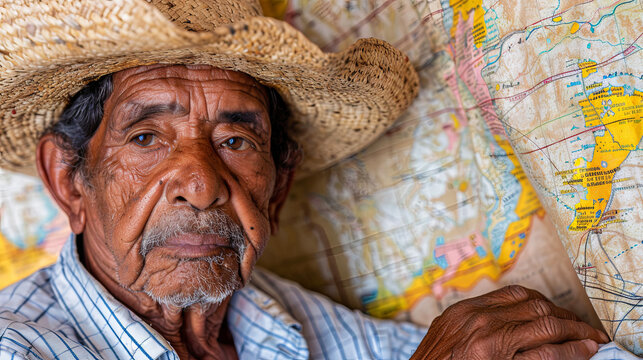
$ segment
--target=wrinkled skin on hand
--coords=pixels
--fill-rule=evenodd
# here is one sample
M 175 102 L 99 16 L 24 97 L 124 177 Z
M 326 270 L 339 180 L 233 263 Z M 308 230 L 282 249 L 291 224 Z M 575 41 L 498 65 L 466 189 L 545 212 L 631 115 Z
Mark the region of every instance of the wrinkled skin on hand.
M 459 302 L 446 309 L 443 314 L 433 321 L 427 334 L 419 346 L 411 360 L 436 360 L 451 359 L 484 360 L 492 359 L 497 360 L 513 359 L 518 360 L 564 360 L 589 359 L 598 349 L 598 344 L 610 341 L 604 333 L 579 320 L 574 314 L 553 304 L 538 292 L 518 286 L 510 286 L 484 295 Z

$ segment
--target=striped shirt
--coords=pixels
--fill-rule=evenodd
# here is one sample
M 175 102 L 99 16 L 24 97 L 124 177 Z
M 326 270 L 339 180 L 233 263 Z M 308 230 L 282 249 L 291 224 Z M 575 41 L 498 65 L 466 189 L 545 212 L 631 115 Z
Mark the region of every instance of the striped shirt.
M 80 262 L 73 236 L 65 245 L 56 264 L 41 270 L 0 292 L 0 360 L 9 359 L 179 359 L 172 347 L 162 336 L 116 299 L 94 278 L 90 275 Z M 234 294 L 228 306 L 227 321 L 239 358 L 245 359 L 408 359 L 426 333 L 426 329 L 411 324 L 375 319 L 342 306 L 319 294 L 314 293 L 264 270 L 256 269 L 250 284 Z
M 590 360 L 637 360 L 642 359 L 626 350 L 621 346 L 616 343 L 612 342 L 601 346 L 599 350 Z
M 63 249 L 57 263 L 40 271 L 0 292 L 0 360 L 11 359 L 179 359 L 172 347 L 162 336 L 116 299 L 95 279 L 90 275 L 80 262 L 73 235 Z M 428 329 L 411 324 L 375 319 L 335 303 L 323 296 L 306 290 L 296 284 L 261 269 L 256 269 L 251 284 L 234 293 L 228 308 L 227 321 L 240 359 L 409 359 Z M 603 347 L 591 360 L 621 359 L 626 360 L 638 359 L 612 343 Z

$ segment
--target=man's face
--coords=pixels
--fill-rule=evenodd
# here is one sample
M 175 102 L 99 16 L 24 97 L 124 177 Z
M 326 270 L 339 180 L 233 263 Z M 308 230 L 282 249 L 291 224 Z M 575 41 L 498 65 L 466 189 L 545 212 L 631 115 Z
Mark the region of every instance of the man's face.
M 246 283 L 270 233 L 269 203 L 275 186 L 276 172 L 270 150 L 271 127 L 265 90 L 254 80 L 243 74 L 202 66 L 154 66 L 133 68 L 114 74 L 112 94 L 105 103 L 103 121 L 89 143 L 87 164 L 89 185 L 85 187 L 86 211 L 85 241 L 95 241 L 116 264 L 116 281 L 133 291 L 143 291 L 159 302 L 185 307 L 198 302 L 218 302 Z

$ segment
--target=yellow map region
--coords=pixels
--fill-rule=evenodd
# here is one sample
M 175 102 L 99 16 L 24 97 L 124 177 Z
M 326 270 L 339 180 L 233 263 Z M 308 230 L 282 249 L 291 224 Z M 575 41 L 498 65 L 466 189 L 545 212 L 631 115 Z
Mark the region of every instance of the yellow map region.
M 1 233 L 0 236 L 0 272 L 3 276 L 0 279 L 0 289 L 5 287 L 29 275 L 39 269 L 46 266 L 50 265 L 56 261 L 57 257 L 48 253 L 41 249 L 34 247 L 26 249 L 20 249 L 7 240 Z
M 578 64 L 578 65 L 582 72 L 582 78 L 586 78 L 587 77 L 591 74 L 597 71 L 597 63 L 594 61 L 583 61 Z
M 422 298 L 430 295 L 439 296 L 432 290 L 438 287 L 442 289 L 448 288 L 463 291 L 468 290 L 485 277 L 495 281 L 514 264 L 529 237 L 534 216 L 544 217 L 545 213 L 538 198 L 535 190 L 526 176 L 508 140 L 498 136 L 494 136 L 497 143 L 506 153 L 514 166 L 512 173 L 520 184 L 521 191 L 516 205 L 515 212 L 519 219 L 513 222 L 508 226 L 498 259 L 488 250 L 483 257 L 478 252 L 465 250 L 465 248 L 473 249 L 477 246 L 476 237 L 481 237 L 480 233 L 470 235 L 468 239 L 451 241 L 447 246 L 451 246 L 453 252 L 470 255 L 458 264 L 450 263 L 446 269 L 434 264 L 428 265 L 419 276 L 416 276 L 412 282 L 402 294 L 396 295 L 387 290 L 385 284 L 380 284 L 379 291 L 375 300 L 366 304 L 366 311 L 375 317 L 388 318 L 393 317 L 401 311 L 411 308 Z
M 508 154 L 508 159 L 513 163 L 514 167 L 511 173 L 518 181 L 522 190 L 520 195 L 514 212 L 518 216 L 519 220 L 512 222 L 509 226 L 505 235 L 505 241 L 502 246 L 498 262 L 503 271 L 509 268 L 514 262 L 516 257 L 511 257 L 512 250 L 517 254 L 522 243 L 516 240 L 522 235 L 522 238 L 527 239 L 533 216 L 544 217 L 544 211 L 535 191 L 531 183 L 528 179 L 511 146 L 508 139 L 497 135 L 494 137 L 498 145 Z
M 479 48 L 486 39 L 487 30 L 484 18 L 485 12 L 482 6 L 482 0 L 450 0 L 450 5 L 453 10 L 453 23 L 450 32 L 451 38 L 455 38 L 457 28 L 459 20 L 465 21 L 465 22 L 469 20 L 470 13 L 473 11 L 473 36 L 475 45 Z
M 643 126 L 641 122 L 643 111 L 643 93 L 636 91 L 631 95 L 625 95 L 623 87 L 610 87 L 591 95 L 580 103 L 587 128 L 597 127 L 597 130 L 604 129 L 604 134 L 595 137 L 596 144 L 591 162 L 586 162 L 583 158 L 576 159 L 574 165 L 578 167 L 573 172 L 572 179 L 563 183 L 567 185 L 579 185 L 588 190 L 585 199 L 581 199 L 575 207 L 576 215 L 568 230 L 573 231 L 583 231 L 593 228 L 600 228 L 606 225 L 599 225 L 611 196 L 614 176 L 631 151 L 635 150 L 643 135 Z

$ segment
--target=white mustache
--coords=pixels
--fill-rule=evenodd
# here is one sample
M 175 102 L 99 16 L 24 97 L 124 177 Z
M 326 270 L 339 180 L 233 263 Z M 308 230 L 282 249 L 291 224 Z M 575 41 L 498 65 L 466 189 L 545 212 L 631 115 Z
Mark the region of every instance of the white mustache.
M 240 226 L 232 220 L 232 218 L 221 210 L 216 209 L 206 212 L 188 212 L 182 211 L 162 218 L 161 221 L 149 229 L 144 230 L 139 253 L 144 257 L 155 247 L 165 245 L 168 239 L 184 234 L 215 235 L 228 240 L 230 245 L 237 253 L 240 258 L 244 255 L 246 245 L 244 233 Z

